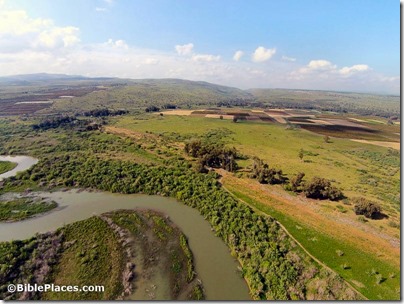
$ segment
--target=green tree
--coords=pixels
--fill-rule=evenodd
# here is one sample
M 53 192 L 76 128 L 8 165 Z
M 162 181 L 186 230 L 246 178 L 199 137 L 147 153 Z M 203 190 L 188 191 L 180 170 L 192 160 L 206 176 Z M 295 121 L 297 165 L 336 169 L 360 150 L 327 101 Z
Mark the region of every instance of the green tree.
M 300 149 L 299 152 L 298 157 L 299 157 L 302 162 L 303 160 L 304 154 L 304 150 L 302 149 Z

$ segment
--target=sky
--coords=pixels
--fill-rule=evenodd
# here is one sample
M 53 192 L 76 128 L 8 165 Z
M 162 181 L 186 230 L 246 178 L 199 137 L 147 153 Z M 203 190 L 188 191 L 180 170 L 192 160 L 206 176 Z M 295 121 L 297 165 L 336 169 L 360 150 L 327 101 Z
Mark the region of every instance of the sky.
M 327 90 L 400 94 L 400 1 L 394 0 L 151 0 L 0 0 L 0 76 L 36 73 L 59 73 L 92 77 L 99 76 L 130 78 L 176 78 L 205 81 L 242 88 L 282 88 Z

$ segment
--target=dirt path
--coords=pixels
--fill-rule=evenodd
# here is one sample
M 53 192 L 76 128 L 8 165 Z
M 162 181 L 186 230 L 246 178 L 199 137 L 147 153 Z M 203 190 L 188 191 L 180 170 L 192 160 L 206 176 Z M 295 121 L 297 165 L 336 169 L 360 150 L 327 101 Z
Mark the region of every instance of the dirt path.
M 353 141 L 361 143 L 376 145 L 378 146 L 392 148 L 398 150 L 400 150 L 400 142 L 393 142 L 375 141 L 363 140 L 355 139 L 351 139 L 351 141 Z
M 255 181 L 236 177 L 226 172 L 219 171 L 222 176 L 221 182 L 224 186 L 229 185 L 237 189 L 243 189 L 243 193 L 263 204 L 267 205 L 284 214 L 294 218 L 297 223 L 301 223 L 315 230 L 327 235 L 371 252 L 376 256 L 400 268 L 400 240 L 381 233 L 361 223 L 351 220 L 347 217 L 336 212 L 324 212 L 318 202 L 312 202 L 306 199 L 292 196 L 284 191 L 271 190 L 273 187 L 262 185 Z M 364 226 L 363 230 L 358 225 Z
M 331 272 L 336 274 L 338 276 L 336 272 L 319 260 L 308 251 L 307 250 L 279 221 L 275 220 L 275 221 L 285 232 L 306 254 L 320 265 Z M 235 198 L 235 199 L 240 201 L 254 209 L 256 212 L 266 216 L 268 216 L 268 214 L 256 209 L 245 201 L 237 197 L 222 184 L 223 189 L 226 191 Z M 343 281 L 353 290 L 363 298 L 363 299 L 368 300 L 363 294 L 358 291 L 355 287 L 345 280 Z

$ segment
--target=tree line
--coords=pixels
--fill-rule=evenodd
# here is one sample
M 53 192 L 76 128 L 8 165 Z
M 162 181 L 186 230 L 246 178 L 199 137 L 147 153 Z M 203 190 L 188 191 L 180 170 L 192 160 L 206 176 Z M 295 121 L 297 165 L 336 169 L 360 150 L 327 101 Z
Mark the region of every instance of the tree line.
M 122 193 L 137 193 L 156 194 L 174 197 L 188 205 L 199 210 L 202 216 L 210 222 L 215 232 L 229 247 L 231 251 L 241 262 L 243 275 L 249 283 L 253 298 L 258 299 L 276 299 L 280 300 L 305 299 L 307 295 L 306 287 L 312 279 L 330 275 L 323 272 L 313 271 L 313 265 L 305 258 L 301 252 L 294 250 L 290 240 L 273 218 L 257 214 L 249 207 L 235 199 L 225 191 L 221 189 L 216 173 L 200 174 L 194 172 L 186 161 L 171 159 L 167 160 L 162 166 L 135 164 L 127 161 L 99 159 L 90 154 L 75 152 L 77 153 L 46 157 L 31 169 L 5 181 L 6 184 L 18 183 L 29 180 L 37 182 L 73 187 L 90 188 Z M 334 298 L 343 297 L 339 292 L 345 291 L 323 290 L 315 293 L 325 293 L 318 296 L 324 298 Z

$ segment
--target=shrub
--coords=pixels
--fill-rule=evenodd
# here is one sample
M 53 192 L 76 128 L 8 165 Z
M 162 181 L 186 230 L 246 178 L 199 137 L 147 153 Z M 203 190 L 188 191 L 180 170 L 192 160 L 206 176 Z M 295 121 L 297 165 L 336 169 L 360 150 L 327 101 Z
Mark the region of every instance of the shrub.
M 343 256 L 344 254 L 344 252 L 340 250 L 336 250 L 337 255 L 339 256 Z
M 295 192 L 299 192 L 301 189 L 301 187 L 305 173 L 301 172 L 300 171 L 297 175 L 291 178 L 290 185 L 291 190 Z
M 320 199 L 329 199 L 335 201 L 342 199 L 344 197 L 342 191 L 335 187 L 331 185 L 331 181 L 324 178 L 317 177 L 313 177 L 311 181 L 305 184 L 304 189 L 305 196 L 309 198 Z
M 354 204 L 354 212 L 358 215 L 363 215 L 367 218 L 375 219 L 376 218 L 381 214 L 381 207 L 376 203 L 366 199 L 362 197 L 358 197 L 360 198 L 356 198 L 352 199 L 352 200 Z

